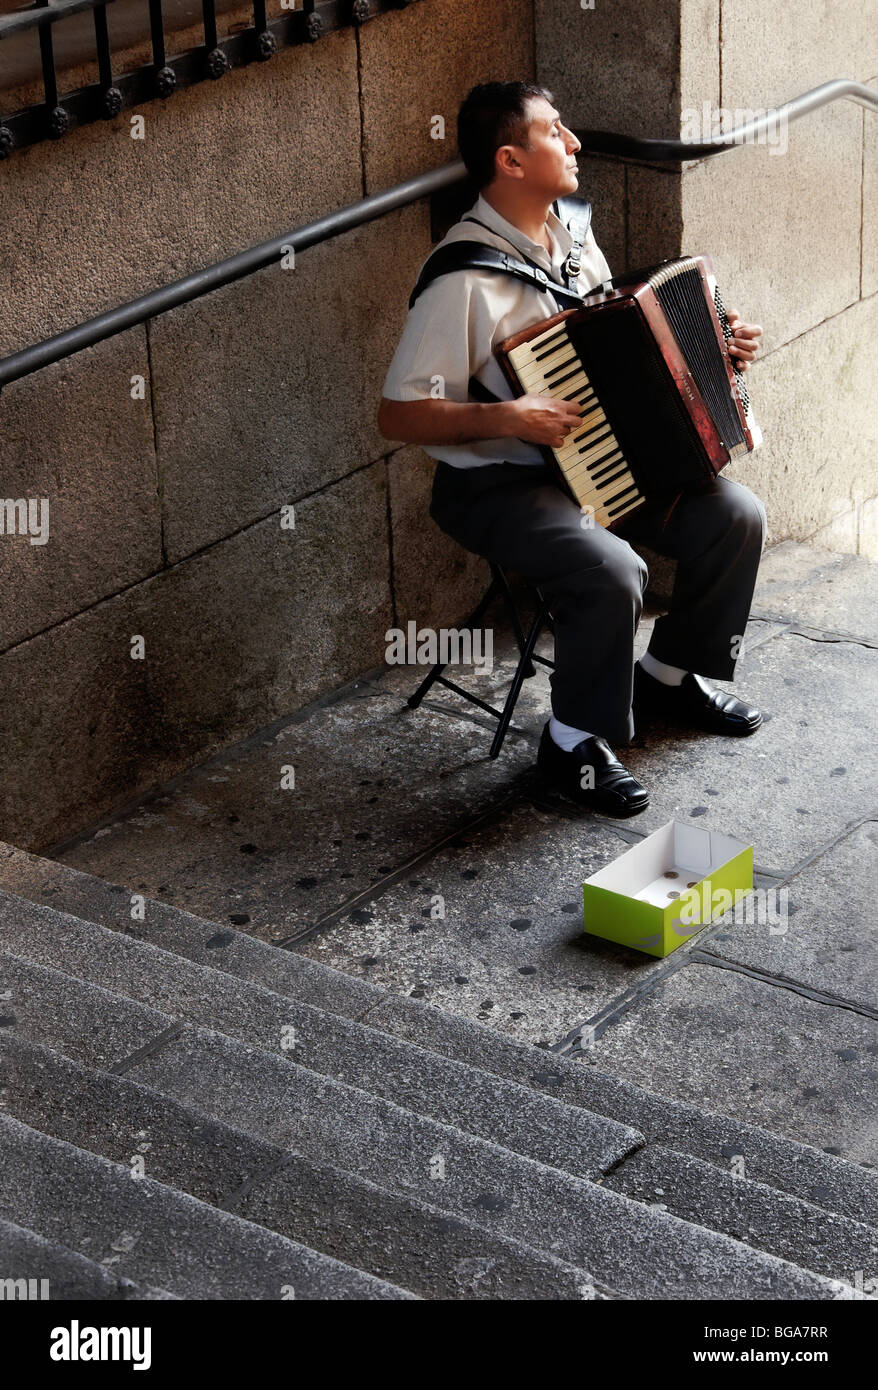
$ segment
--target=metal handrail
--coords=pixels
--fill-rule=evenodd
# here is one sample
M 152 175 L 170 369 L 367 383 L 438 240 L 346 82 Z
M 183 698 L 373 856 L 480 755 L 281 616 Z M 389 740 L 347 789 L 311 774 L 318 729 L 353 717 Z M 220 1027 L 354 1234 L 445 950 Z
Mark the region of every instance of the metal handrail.
M 138 324 L 270 265 L 293 249 L 294 253 L 328 240 L 460 182 L 467 176 L 464 164 L 458 160 L 349 205 L 286 234 L 250 248 L 146 294 L 40 342 L 0 359 L 0 387 Z M 585 153 L 612 153 L 624 157 L 643 157 L 644 148 L 655 161 L 675 162 L 717 154 L 742 142 L 740 132 L 760 127 L 758 120 L 699 146 L 682 141 L 643 140 L 601 131 L 576 132 Z M 837 99 L 852 99 L 878 112 L 878 92 L 857 82 L 839 79 L 812 89 L 775 110 L 773 121 L 785 112 L 791 121 Z
M 850 100 L 878 113 L 878 92 L 863 84 L 845 79 L 836 79 L 812 89 L 782 105 L 762 112 L 743 124 L 700 143 L 678 140 L 631 137 L 601 130 L 587 130 L 575 132 L 587 153 L 610 153 L 616 156 L 656 162 L 681 162 L 708 157 L 745 143 L 758 141 L 759 137 L 772 131 L 780 123 L 788 124 L 835 100 Z

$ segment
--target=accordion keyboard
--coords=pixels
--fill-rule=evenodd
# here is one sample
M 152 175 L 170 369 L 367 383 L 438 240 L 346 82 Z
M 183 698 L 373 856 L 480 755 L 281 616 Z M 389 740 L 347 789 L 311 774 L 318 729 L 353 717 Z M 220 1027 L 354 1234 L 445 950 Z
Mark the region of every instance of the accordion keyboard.
M 584 370 L 563 322 L 509 351 L 508 358 L 525 393 L 573 401 L 583 406 L 585 414 L 560 447 L 551 451 L 581 507 L 588 510 L 598 524 L 609 528 L 645 500 L 634 480 L 623 453 Z

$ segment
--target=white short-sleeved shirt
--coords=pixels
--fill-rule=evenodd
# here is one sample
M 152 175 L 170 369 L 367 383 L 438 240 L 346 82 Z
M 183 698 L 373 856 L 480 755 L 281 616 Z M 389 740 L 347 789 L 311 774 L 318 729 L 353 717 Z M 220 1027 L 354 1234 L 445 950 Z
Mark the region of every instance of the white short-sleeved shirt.
M 446 400 L 465 402 L 470 400 L 468 382 L 473 375 L 501 400 L 514 398 L 493 350 L 505 339 L 569 306 L 558 302 L 550 291 L 540 291 L 515 277 L 494 271 L 459 270 L 437 277 L 419 296 L 407 317 L 401 337 L 385 379 L 382 394 L 390 400 L 409 401 L 434 398 L 438 388 Z M 461 219 L 449 231 L 439 246 L 460 240 L 477 240 L 505 251 L 519 250 L 560 284 L 566 283 L 561 270 L 572 245 L 571 233 L 551 210 L 547 222 L 553 244 L 553 255 L 500 215 L 481 194 L 469 212 L 486 226 Z M 507 461 L 527 465 L 545 462 L 537 445 L 511 438 L 474 440 L 464 445 L 427 445 L 424 452 L 455 467 L 468 468 Z M 583 295 L 610 278 L 611 271 L 589 228 L 582 252 L 577 292 Z

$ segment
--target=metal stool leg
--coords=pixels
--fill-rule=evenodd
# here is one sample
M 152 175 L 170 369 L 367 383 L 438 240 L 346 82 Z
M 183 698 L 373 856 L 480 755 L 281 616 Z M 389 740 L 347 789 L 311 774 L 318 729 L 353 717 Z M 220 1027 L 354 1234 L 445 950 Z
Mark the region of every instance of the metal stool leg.
M 520 654 L 524 655 L 526 641 L 521 624 L 517 607 L 510 586 L 502 569 L 492 563 L 491 568 L 496 582 L 503 596 L 512 624 Z M 531 662 L 530 667 L 525 673 L 525 678 L 529 678 L 536 674 Z
M 485 593 L 470 616 L 462 626 L 462 630 L 472 629 L 481 618 L 497 594 L 499 587 L 497 577 L 492 566 L 493 578 Z M 420 685 L 407 702 L 409 708 L 417 708 L 434 683 L 440 678 L 448 663 L 436 663 Z
M 531 659 L 536 642 L 545 623 L 547 612 L 547 605 L 542 603 L 536 614 L 524 645 L 498 724 L 492 743 L 489 756 L 495 760 L 501 750 L 527 670 L 535 674 Z

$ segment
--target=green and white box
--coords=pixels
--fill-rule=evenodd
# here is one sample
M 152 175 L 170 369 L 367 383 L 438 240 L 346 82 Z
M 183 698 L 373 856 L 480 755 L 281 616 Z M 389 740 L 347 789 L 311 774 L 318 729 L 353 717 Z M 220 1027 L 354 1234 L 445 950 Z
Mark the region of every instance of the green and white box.
M 660 957 L 667 956 L 711 921 L 725 914 L 742 897 L 753 890 L 753 845 L 715 831 L 672 820 L 589 878 L 584 885 L 585 932 Z

